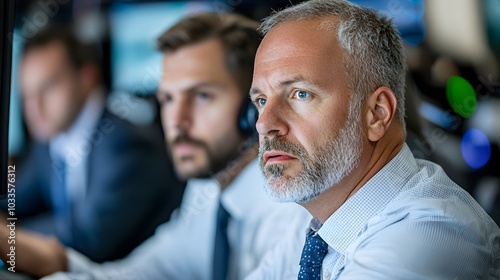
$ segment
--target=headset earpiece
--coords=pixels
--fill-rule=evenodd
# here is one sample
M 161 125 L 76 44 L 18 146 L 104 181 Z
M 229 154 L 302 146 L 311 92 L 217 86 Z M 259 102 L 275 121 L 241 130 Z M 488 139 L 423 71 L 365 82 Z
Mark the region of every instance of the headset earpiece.
M 258 116 L 257 110 L 249 98 L 246 98 L 243 103 L 240 109 L 238 120 L 238 127 L 241 134 L 247 136 L 254 136 L 258 134 L 255 127 Z

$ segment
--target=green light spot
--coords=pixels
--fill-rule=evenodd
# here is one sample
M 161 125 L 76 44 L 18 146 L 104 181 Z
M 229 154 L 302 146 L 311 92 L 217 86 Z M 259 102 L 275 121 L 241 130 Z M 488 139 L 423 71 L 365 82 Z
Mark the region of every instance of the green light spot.
M 447 80 L 446 93 L 448 101 L 454 112 L 463 117 L 466 118 L 470 117 L 476 109 L 477 99 L 474 90 L 472 86 L 468 81 L 463 78 L 459 76 L 452 76 Z

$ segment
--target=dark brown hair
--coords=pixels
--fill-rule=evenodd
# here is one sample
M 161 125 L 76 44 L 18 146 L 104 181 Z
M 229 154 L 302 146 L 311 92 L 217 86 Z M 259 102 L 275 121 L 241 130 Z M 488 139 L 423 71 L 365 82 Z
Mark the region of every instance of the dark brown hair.
M 184 18 L 165 32 L 157 39 L 158 47 L 163 52 L 172 52 L 188 45 L 211 39 L 216 39 L 220 41 L 224 49 L 226 66 L 238 83 L 243 93 L 247 94 L 251 85 L 253 70 L 254 58 L 261 38 L 257 30 L 259 23 L 237 14 L 217 13 L 203 13 Z
M 60 26 L 50 26 L 40 31 L 31 38 L 26 40 L 23 45 L 23 54 L 25 54 L 31 50 L 42 47 L 55 42 L 58 42 L 62 44 L 66 52 L 67 57 L 70 63 L 75 69 L 79 69 L 87 63 L 94 63 L 98 64 L 97 51 L 91 46 L 85 44 L 78 39 L 69 28 Z

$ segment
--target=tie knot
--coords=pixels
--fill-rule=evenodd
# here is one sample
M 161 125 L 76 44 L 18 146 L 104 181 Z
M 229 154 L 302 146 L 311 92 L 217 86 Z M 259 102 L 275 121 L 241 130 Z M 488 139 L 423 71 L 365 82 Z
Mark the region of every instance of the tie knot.
M 307 236 L 306 239 L 301 258 L 300 263 L 301 266 L 310 267 L 321 267 L 324 258 L 328 250 L 328 244 L 316 233 Z
M 219 227 L 223 227 L 223 228 L 227 227 L 228 222 L 230 215 L 227 211 L 223 206 L 222 203 L 219 203 L 219 205 L 217 215 L 217 223 Z

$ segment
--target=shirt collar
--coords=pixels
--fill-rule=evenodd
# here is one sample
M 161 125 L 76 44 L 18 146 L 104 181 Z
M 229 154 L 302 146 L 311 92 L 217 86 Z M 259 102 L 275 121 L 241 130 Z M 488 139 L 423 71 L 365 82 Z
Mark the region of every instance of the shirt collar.
M 326 220 L 319 230 L 318 233 L 327 244 L 339 253 L 344 254 L 348 246 L 354 241 L 370 218 L 382 210 L 399 192 L 409 179 L 412 176 L 418 171 L 418 166 L 408 146 L 404 144 L 403 148 L 399 151 L 397 155 L 388 163 Z
M 262 189 L 264 185 L 264 178 L 261 174 L 259 164 L 257 158 L 248 164 L 238 175 L 225 190 L 221 195 L 221 203 L 231 216 L 232 218 L 237 219 L 242 218 L 248 211 L 254 211 L 256 201 L 265 201 L 269 198 L 265 197 L 265 193 Z

